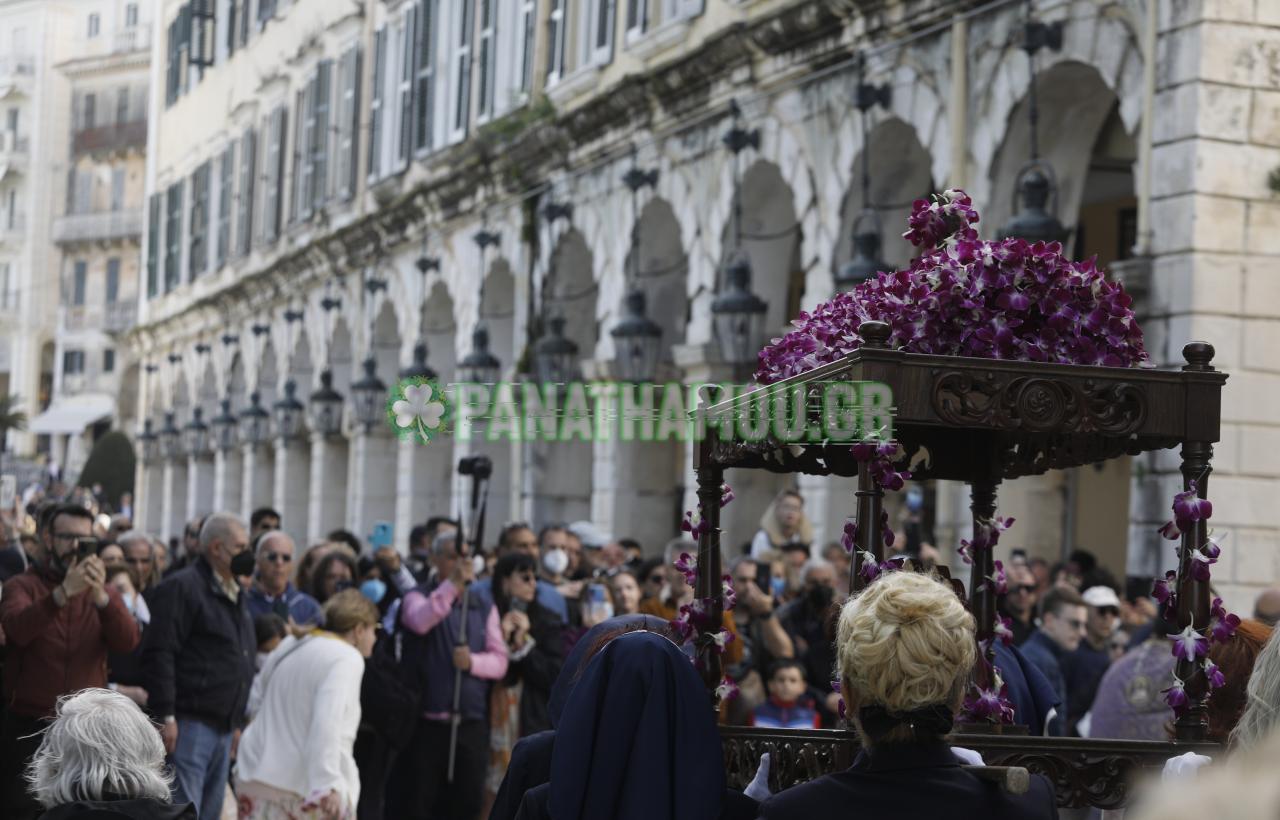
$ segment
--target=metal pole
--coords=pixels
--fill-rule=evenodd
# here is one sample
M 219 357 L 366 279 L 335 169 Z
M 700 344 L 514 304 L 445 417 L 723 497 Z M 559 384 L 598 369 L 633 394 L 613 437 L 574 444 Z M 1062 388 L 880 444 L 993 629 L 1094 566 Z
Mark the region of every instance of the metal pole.
M 463 670 L 455 668 L 455 678 L 451 716 L 450 741 L 447 771 L 447 782 L 452 784 L 454 779 L 459 729 L 461 720 L 460 703 Z M 486 507 L 489 484 L 488 478 L 473 476 L 473 485 L 478 488 L 478 502 L 472 506 L 471 515 L 478 538 L 483 535 L 483 518 Z M 467 632 L 470 583 L 462 590 L 460 623 L 458 639 L 458 646 L 467 646 Z M 457 548 L 459 560 L 471 560 L 463 539 L 463 522 L 459 521 Z

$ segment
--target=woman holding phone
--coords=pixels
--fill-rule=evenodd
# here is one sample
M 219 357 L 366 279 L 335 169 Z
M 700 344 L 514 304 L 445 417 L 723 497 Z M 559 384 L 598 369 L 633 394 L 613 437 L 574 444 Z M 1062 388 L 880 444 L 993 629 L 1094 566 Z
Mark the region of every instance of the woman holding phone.
M 519 738 L 551 728 L 547 707 L 551 690 L 563 663 L 563 624 L 557 616 L 536 602 L 537 561 L 525 553 L 511 553 L 500 559 L 494 569 L 492 590 L 509 659 L 507 675 L 501 683 L 493 688 L 491 696 L 491 750 L 485 814 L 500 785 L 516 742 Z

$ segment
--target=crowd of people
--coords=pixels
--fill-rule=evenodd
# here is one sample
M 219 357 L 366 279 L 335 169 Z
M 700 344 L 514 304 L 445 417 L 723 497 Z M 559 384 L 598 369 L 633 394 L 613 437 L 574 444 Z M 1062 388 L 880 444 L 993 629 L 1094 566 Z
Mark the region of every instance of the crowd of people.
M 128 817 L 240 818 L 481 818 L 800 817 L 854 798 L 889 809 L 891 786 L 905 778 L 931 778 L 973 817 L 1051 817 L 1055 810 L 1047 781 L 1017 798 L 978 787 L 945 746 L 974 660 L 973 620 L 951 589 L 919 573 L 896 573 L 847 602 L 849 555 L 840 545 L 815 545 L 800 494 L 786 490 L 765 510 L 756 536 L 724 550 L 738 605 L 725 615 L 724 668 L 740 690 L 716 715 L 703 707 L 707 693 L 669 623 L 695 593 L 675 564 L 695 543 L 677 538 L 648 560 L 645 545 L 606 534 L 590 522 L 503 525 L 489 548 L 461 541 L 458 521 L 435 515 L 408 533 L 405 553 L 340 530 L 300 552 L 275 509 L 257 509 L 247 522 L 223 512 L 189 522 L 177 544 L 161 545 L 89 492 L 60 502 L 27 495 L 23 509 L 3 517 L 11 545 L 0 553 L 0 636 L 4 649 L 4 709 L 0 732 L 0 799 L 9 818 L 76 816 L 66 806 L 134 801 Z M 1160 740 L 1169 738 L 1169 712 L 1160 692 L 1172 685 L 1173 657 L 1147 587 L 1117 584 L 1087 551 L 1054 568 L 1015 549 L 1007 559 L 1008 591 L 998 601 L 1015 637 L 997 656 L 1019 721 L 1038 734 Z M 835 728 L 848 716 L 865 745 L 855 768 L 770 797 L 763 785 L 745 795 L 725 789 L 715 723 L 782 728 Z M 1269 638 L 1280 594 L 1266 593 L 1232 640 L 1215 646 L 1211 655 L 1230 683 L 1210 701 L 1210 737 L 1259 748 L 1269 736 L 1278 693 L 1259 676 L 1276 677 L 1280 646 Z M 937 558 L 908 506 L 901 549 L 926 569 Z M 117 732 L 129 749 L 107 754 L 104 731 Z M 937 795 L 924 789 L 916 809 L 926 812 Z

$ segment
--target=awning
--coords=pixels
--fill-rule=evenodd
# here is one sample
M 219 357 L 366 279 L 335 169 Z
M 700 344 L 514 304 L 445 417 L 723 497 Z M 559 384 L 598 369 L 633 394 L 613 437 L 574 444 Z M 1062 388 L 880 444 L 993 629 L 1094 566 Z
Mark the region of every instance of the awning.
M 78 434 L 91 424 L 110 416 L 114 413 L 115 402 L 113 398 L 104 394 L 81 394 L 55 400 L 47 410 L 35 418 L 28 426 L 29 432 L 40 434 L 54 434 L 61 433 Z

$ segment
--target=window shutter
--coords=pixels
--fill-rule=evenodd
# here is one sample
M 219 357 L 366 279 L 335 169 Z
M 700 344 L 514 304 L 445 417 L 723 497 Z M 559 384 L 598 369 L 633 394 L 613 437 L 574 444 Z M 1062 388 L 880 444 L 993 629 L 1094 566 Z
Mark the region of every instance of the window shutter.
M 473 1 L 461 2 L 461 16 L 454 55 L 455 69 L 455 106 L 453 123 L 454 139 L 460 139 L 466 135 L 470 111 L 471 59 L 472 31 L 475 22 L 472 15 Z
M 334 188 L 337 198 L 344 201 L 350 198 L 354 192 L 356 159 L 355 152 L 358 110 L 356 103 L 359 83 L 359 53 L 357 47 L 352 47 L 340 59 L 338 73 L 339 99 L 337 119 L 337 142 L 334 160 Z
M 230 251 L 232 212 L 232 200 L 235 172 L 234 154 L 235 146 L 233 142 L 223 150 L 220 162 L 216 254 L 215 268 L 220 269 L 226 264 Z
M 435 42 L 438 13 L 437 0 L 423 0 L 419 12 L 417 45 L 417 72 L 414 109 L 415 113 L 415 151 L 429 150 L 433 145 L 433 134 L 435 95 L 435 63 L 436 57 Z
M 106 303 L 110 305 L 116 303 L 118 299 L 120 264 L 119 258 L 109 258 L 107 261 L 106 276 L 106 290 L 105 299 Z
M 263 175 L 264 189 L 263 194 L 262 233 L 264 242 L 272 242 L 279 236 L 280 222 L 282 216 L 281 203 L 284 163 L 286 149 L 285 108 L 281 106 L 271 113 L 269 118 Z
M 413 85 L 416 72 L 416 44 L 417 6 L 412 6 L 406 13 L 402 38 L 400 74 L 398 89 L 399 133 L 397 144 L 397 169 L 406 169 L 413 139 Z
M 165 232 L 166 249 L 164 264 L 164 289 L 166 293 L 178 286 L 180 277 L 179 262 L 181 254 L 181 231 L 183 207 L 183 181 L 180 180 L 169 187 L 166 194 L 166 209 Z
M 309 196 L 313 208 L 319 209 L 327 199 L 327 182 L 329 159 L 329 151 L 330 113 L 332 60 L 324 60 L 319 63 L 315 80 L 313 137 L 311 146 L 312 156 L 312 172 L 311 189 Z
M 147 298 L 154 298 L 158 292 L 158 260 L 157 256 L 160 245 L 160 232 L 161 194 L 154 194 L 149 198 L 148 209 L 148 220 L 146 242 L 147 259 L 146 263 L 147 289 Z
M 208 207 L 211 166 L 210 162 L 206 161 L 196 169 L 192 176 L 190 235 L 188 263 L 188 271 L 189 281 L 193 281 L 206 272 L 208 260 L 209 211 Z
M 386 48 L 386 32 L 385 28 L 378 31 L 375 36 L 375 49 L 372 85 L 371 112 L 371 124 L 368 151 L 368 178 L 372 180 L 379 177 L 381 166 L 380 162 L 383 112 L 383 103 L 384 91 L 382 87 L 385 74 Z
M 291 224 L 309 215 L 310 211 L 309 202 L 304 202 L 303 192 L 307 189 L 309 178 L 309 159 L 306 149 L 309 143 L 309 130 L 312 124 L 310 113 L 313 86 L 309 83 L 295 95 L 295 109 L 291 180 L 292 191 L 289 198 L 289 220 Z
M 238 222 L 236 228 L 237 247 L 240 255 L 247 255 L 250 251 L 251 247 L 255 190 L 256 142 L 255 133 L 251 127 L 241 137 L 241 147 L 240 178 L 238 195 L 239 205 Z

